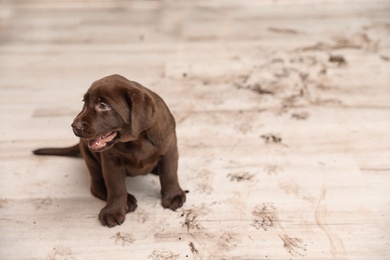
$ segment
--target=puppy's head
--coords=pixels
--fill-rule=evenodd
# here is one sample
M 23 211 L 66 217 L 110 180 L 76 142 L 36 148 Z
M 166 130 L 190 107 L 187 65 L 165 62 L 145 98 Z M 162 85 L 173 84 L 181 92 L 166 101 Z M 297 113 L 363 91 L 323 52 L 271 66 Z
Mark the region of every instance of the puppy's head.
M 118 75 L 112 75 L 94 82 L 87 92 L 84 96 L 84 105 L 82 110 L 73 121 L 72 126 L 75 135 L 81 138 L 86 139 L 90 150 L 100 152 L 109 149 L 118 142 L 127 142 L 136 140 L 141 133 L 152 126 L 156 109 L 153 99 L 148 90 L 137 83 L 130 81 L 123 77 Z

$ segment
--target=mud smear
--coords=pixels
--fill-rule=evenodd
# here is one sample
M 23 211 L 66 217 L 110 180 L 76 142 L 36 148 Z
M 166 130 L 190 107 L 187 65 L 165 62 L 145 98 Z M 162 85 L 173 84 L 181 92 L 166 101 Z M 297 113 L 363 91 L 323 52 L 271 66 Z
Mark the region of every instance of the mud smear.
M 195 246 L 193 242 L 190 242 L 189 245 L 189 247 L 193 255 L 197 255 L 199 253 L 197 249 L 196 250 Z
M 283 169 L 283 168 L 277 164 L 268 164 L 264 166 L 264 171 L 269 175 L 276 175 L 284 170 Z
M 240 181 L 251 181 L 254 176 L 255 175 L 248 173 L 250 172 L 240 172 L 236 173 L 230 173 L 226 176 L 230 179 L 230 181 L 242 182 Z
M 0 209 L 4 208 L 8 203 L 8 200 L 6 199 L 0 199 Z
M 213 177 L 212 172 L 211 172 L 208 170 L 203 170 L 198 174 L 196 174 L 197 178 L 194 180 L 196 183 L 196 190 L 201 193 L 210 194 L 213 192 L 213 188 L 210 184 L 214 182 L 212 181 Z
M 269 27 L 268 30 L 269 31 L 275 33 L 281 34 L 285 34 L 292 35 L 299 34 L 299 32 L 297 30 L 284 28 Z
M 279 188 L 280 188 L 285 192 L 290 195 L 290 194 L 295 196 L 296 197 L 304 200 L 309 202 L 310 204 L 315 205 L 317 200 L 316 199 L 315 197 L 304 193 L 299 185 L 294 181 L 290 180 L 290 181 L 283 182 L 279 182 Z
M 181 254 L 176 254 L 170 251 L 166 250 L 154 250 L 148 257 L 148 259 L 157 260 L 174 260 L 179 259 L 180 255 Z
M 347 259 L 346 256 L 345 249 L 342 241 L 332 230 L 326 221 L 327 215 L 327 210 L 325 201 L 326 199 L 326 190 L 324 186 L 322 189 L 321 195 L 318 201 L 315 213 L 315 217 L 317 225 L 322 229 L 328 238 L 329 239 L 331 252 L 334 259 Z
M 284 244 L 284 248 L 293 256 L 302 256 L 302 257 L 306 255 L 307 254 L 303 253 L 307 251 L 306 247 L 307 247 L 306 243 L 305 245 L 302 240 L 298 238 L 292 238 L 286 235 L 280 236 L 279 234 L 279 237 L 283 240 Z
M 230 250 L 238 246 L 238 244 L 240 241 L 239 236 L 238 234 L 230 233 L 224 233 L 218 238 L 217 243 L 218 248 L 222 250 Z
M 314 105 L 318 106 L 331 105 L 342 105 L 342 102 L 335 97 L 327 98 L 323 98 L 324 91 L 335 88 L 332 78 L 328 72 L 336 70 L 343 66 L 347 65 L 346 59 L 341 55 L 334 55 L 323 53 L 313 53 L 307 54 L 304 50 L 299 50 L 292 53 L 274 54 L 266 60 L 263 64 L 255 65 L 245 74 L 238 76 L 234 81 L 233 85 L 239 89 L 249 90 L 258 95 L 261 100 L 264 107 L 268 107 L 268 110 L 273 110 L 278 114 L 282 114 L 287 112 L 291 109 L 301 109 L 308 106 Z
M 383 61 L 388 62 L 390 61 L 390 57 L 385 55 L 380 55 L 380 57 Z
M 78 259 L 74 254 L 70 248 L 62 246 L 57 246 L 53 248 L 52 252 L 47 255 L 46 260 L 65 259 L 70 260 L 74 260 Z
M 40 199 L 35 199 L 31 200 L 31 201 L 33 205 L 36 210 L 47 210 L 52 204 L 53 203 L 51 198 L 47 197 L 48 198 Z
M 300 52 L 315 51 L 329 51 L 333 50 L 352 49 L 359 49 L 373 52 L 377 52 L 379 47 L 380 40 L 370 38 L 366 32 L 360 32 L 347 36 L 335 36 L 331 42 L 319 42 L 315 44 L 296 49 L 296 51 Z
M 304 112 L 299 112 L 293 113 L 291 114 L 291 118 L 298 120 L 307 120 L 310 116 L 311 115 L 307 112 L 303 111 Z
M 298 184 L 289 180 L 291 181 L 282 182 L 284 183 L 279 183 L 279 187 L 283 190 L 288 194 L 291 194 L 295 196 L 295 197 L 299 197 L 301 192 L 301 190 Z
M 117 245 L 126 246 L 133 243 L 135 241 L 130 233 L 121 232 L 117 232 L 114 236 L 111 237 L 111 239 L 114 239 L 114 243 Z
M 202 227 L 200 223 L 198 222 L 198 218 L 199 214 L 204 214 L 200 211 L 195 209 L 191 209 L 187 210 L 184 210 L 181 216 L 184 217 L 184 221 L 182 225 L 182 227 L 186 229 L 188 233 L 193 230 L 197 230 L 202 229 Z
M 140 209 L 137 209 L 136 218 L 136 220 L 137 222 L 142 224 L 146 222 L 147 220 L 148 222 L 149 217 L 148 212 L 147 214 L 144 210 Z
M 256 229 L 261 229 L 267 231 L 271 229 L 275 231 L 283 242 L 283 247 L 290 255 L 295 256 L 306 256 L 307 246 L 302 239 L 298 238 L 291 238 L 286 232 L 280 223 L 278 219 L 277 212 L 276 208 L 270 204 L 257 205 L 252 212 L 252 214 L 255 218 L 252 224 Z

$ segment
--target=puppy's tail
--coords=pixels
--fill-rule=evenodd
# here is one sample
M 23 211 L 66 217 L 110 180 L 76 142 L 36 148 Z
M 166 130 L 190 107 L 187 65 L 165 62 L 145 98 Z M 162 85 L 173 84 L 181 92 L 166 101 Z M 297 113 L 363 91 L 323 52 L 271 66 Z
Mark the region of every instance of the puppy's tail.
M 36 155 L 47 155 L 62 156 L 77 157 L 81 157 L 80 149 L 78 144 L 75 145 L 70 147 L 62 148 L 43 148 L 35 150 L 32 152 Z

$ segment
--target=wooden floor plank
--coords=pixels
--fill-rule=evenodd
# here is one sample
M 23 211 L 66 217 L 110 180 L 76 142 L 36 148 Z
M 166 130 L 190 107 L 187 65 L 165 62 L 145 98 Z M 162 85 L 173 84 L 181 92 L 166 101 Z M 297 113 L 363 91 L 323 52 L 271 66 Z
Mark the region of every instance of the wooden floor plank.
M 0 146 L 0 259 L 282 259 L 390 259 L 390 202 L 388 188 L 390 184 L 390 93 L 388 72 L 390 68 L 390 4 L 386 1 L 286 1 L 218 1 L 138 1 L 18 0 L 0 2 Z M 96 215 L 105 204 L 90 194 L 88 172 L 82 159 L 32 156 L 31 151 L 37 147 L 74 145 L 78 140 L 71 131 L 70 123 L 81 108 L 83 94 L 94 80 L 116 72 L 143 84 L 162 96 L 176 117 L 180 155 L 179 174 L 182 187 L 189 191 L 185 206 L 175 212 L 161 208 L 159 180 L 153 175 L 126 179 L 127 189 L 137 197 L 139 206 L 122 225 L 111 229 L 101 226 Z

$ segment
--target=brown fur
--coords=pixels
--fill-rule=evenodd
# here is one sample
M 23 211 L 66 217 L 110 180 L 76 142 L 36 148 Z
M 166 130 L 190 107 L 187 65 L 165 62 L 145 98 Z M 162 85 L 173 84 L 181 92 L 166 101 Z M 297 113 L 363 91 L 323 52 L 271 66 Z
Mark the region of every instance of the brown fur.
M 77 156 L 80 152 L 86 163 L 91 177 L 91 191 L 93 195 L 107 202 L 106 206 L 100 211 L 99 218 L 102 224 L 110 227 L 122 224 L 125 219 L 125 214 L 135 210 L 137 206 L 136 198 L 127 192 L 125 182 L 126 175 L 131 176 L 144 175 L 152 172 L 159 175 L 161 184 L 162 206 L 174 210 L 182 206 L 186 199 L 185 194 L 179 186 L 177 173 L 178 163 L 178 153 L 175 129 L 175 120 L 164 102 L 158 95 L 137 83 L 129 80 L 119 75 L 112 75 L 94 82 L 84 97 L 84 107 L 74 120 L 72 124 L 74 134 L 80 137 L 80 143 L 76 146 L 65 148 L 47 148 L 35 150 L 34 153 L 40 155 L 50 155 Z

